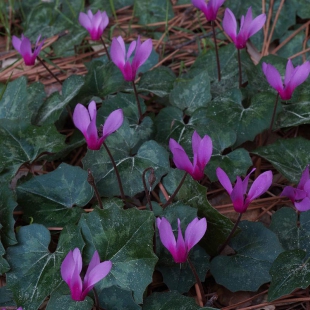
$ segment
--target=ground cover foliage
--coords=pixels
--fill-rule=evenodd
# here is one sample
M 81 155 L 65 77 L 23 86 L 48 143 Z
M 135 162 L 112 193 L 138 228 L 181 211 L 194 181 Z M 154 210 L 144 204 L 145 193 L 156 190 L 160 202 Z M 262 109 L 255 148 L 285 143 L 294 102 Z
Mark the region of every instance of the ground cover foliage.
M 288 198 L 279 195 L 286 185 L 296 186 L 310 161 L 309 127 L 310 119 L 309 79 L 296 88 L 290 100 L 279 100 L 276 108 L 277 92 L 268 83 L 262 69 L 262 63 L 273 64 L 284 77 L 288 57 L 296 67 L 309 59 L 308 46 L 310 6 L 307 1 L 284 0 L 266 1 L 244 0 L 241 5 L 238 1 L 226 0 L 218 15 L 216 31 L 221 71 L 219 82 L 212 30 L 204 15 L 188 1 L 140 0 L 97 1 L 67 0 L 46 2 L 32 1 L 1 2 L 0 26 L 2 31 L 0 45 L 3 51 L 0 94 L 0 307 L 29 310 L 46 309 L 112 310 L 195 309 L 249 309 L 253 305 L 263 309 L 310 309 L 309 292 L 310 211 L 298 212 Z M 90 40 L 88 33 L 78 22 L 79 12 L 106 10 L 111 21 L 103 36 L 110 52 L 112 38 L 121 35 L 127 46 L 140 35 L 142 43 L 151 37 L 153 48 L 147 60 L 140 68 L 135 84 L 142 113 L 141 117 L 132 83 L 125 80 L 119 68 L 108 59 L 101 43 Z M 236 218 L 233 204 L 218 179 L 217 167 L 225 170 L 231 182 L 257 168 L 250 178 L 250 186 L 264 171 L 271 170 L 273 174 L 272 185 L 264 195 L 250 204 L 228 246 L 219 254 L 219 249 L 232 231 Z M 78 248 L 82 254 L 83 276 L 96 250 L 101 261 L 112 261 L 112 269 L 82 301 L 73 300 L 68 286 L 61 277 L 61 266 L 68 253 Z M 122 184 L 121 191 L 113 164 L 105 147 L 95 150 L 88 149 L 81 132 L 75 128 L 72 115 L 78 102 L 86 107 L 94 100 L 97 107 L 97 127 L 105 123 L 113 110 L 122 109 L 123 121 L 121 127 L 106 138 L 105 143 L 115 161 Z M 177 235 L 179 218 L 182 231 L 197 217 L 207 219 L 207 230 L 200 242 L 189 251 L 187 261 L 177 264 L 160 239 L 157 218 L 167 219 Z M 266 12 L 267 21 L 263 29 L 252 37 L 246 48 L 241 50 L 242 84 L 239 88 L 238 51 L 222 29 L 223 12 L 229 7 L 239 20 L 251 5 L 254 17 Z M 176 140 L 193 160 L 192 138 L 195 131 L 201 137 L 208 135 L 212 141 L 212 156 L 204 169 L 205 177 L 198 181 L 176 168 L 169 145 L 170 138 Z M 60 81 L 61 85 L 38 63 L 28 68 L 12 49 L 11 37 L 22 33 L 35 43 L 40 33 L 45 40 L 40 56 Z M 11 58 L 14 63 L 5 68 L 4 62 Z M 172 202 L 168 200 L 183 181 Z M 274 114 L 273 131 L 269 129 Z M 200 294 L 206 295 L 206 304 Z

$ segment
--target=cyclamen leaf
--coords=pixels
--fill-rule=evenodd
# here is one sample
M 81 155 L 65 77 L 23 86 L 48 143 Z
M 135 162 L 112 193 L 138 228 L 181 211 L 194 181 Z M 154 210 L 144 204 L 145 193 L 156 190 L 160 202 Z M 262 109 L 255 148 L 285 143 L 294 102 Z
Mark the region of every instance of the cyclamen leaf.
M 10 267 L 7 261 L 2 257 L 5 253 L 5 251 L 0 238 L 0 274 L 4 274 L 6 272 L 10 270 Z M 1 225 L 0 227 L 1 229 Z
M 242 231 L 231 240 L 230 245 L 236 252 L 236 254 L 231 256 L 218 256 L 213 259 L 211 263 L 211 272 L 217 283 L 224 286 L 233 292 L 240 291 L 257 291 L 261 285 L 270 281 L 269 269 L 276 258 L 283 250 L 276 235 L 271 231 L 264 227 L 262 223 L 255 223 L 246 221 L 242 221 L 239 225 Z
M 17 200 L 19 204 L 23 206 L 24 216 L 26 222 L 31 217 L 36 222 L 48 226 L 63 226 L 69 223 L 77 222 L 84 211 L 78 207 L 83 207 L 90 201 L 93 196 L 93 189 L 87 181 L 88 173 L 79 167 L 75 167 L 62 163 L 57 169 L 50 173 L 35 177 L 17 187 Z
M 110 208 L 106 210 L 95 209 L 91 214 L 83 215 L 79 223 L 86 245 L 86 259 L 89 261 L 96 249 L 99 253 L 101 260 L 111 260 L 113 264 L 111 271 L 101 282 L 97 284 L 97 289 L 100 290 L 113 285 L 117 285 L 123 289 L 133 291 L 133 296 L 136 303 L 142 303 L 142 298 L 146 287 L 152 280 L 152 276 L 157 259 L 153 251 L 154 217 L 152 213 L 148 211 L 141 212 L 136 209 L 122 210 L 118 208 Z
M 7 249 L 7 259 L 11 267 L 11 271 L 7 273 L 7 287 L 12 290 L 14 298 L 17 304 L 22 305 L 25 309 L 32 310 L 37 310 L 40 305 L 44 300 L 61 282 L 60 267 L 63 260 L 69 251 L 77 247 L 83 249 L 84 243 L 79 228 L 72 226 L 66 226 L 61 233 L 57 248 L 52 254 L 49 250 L 49 245 L 51 241 L 50 233 L 44 226 L 37 224 L 21 227 L 17 235 L 18 244 Z

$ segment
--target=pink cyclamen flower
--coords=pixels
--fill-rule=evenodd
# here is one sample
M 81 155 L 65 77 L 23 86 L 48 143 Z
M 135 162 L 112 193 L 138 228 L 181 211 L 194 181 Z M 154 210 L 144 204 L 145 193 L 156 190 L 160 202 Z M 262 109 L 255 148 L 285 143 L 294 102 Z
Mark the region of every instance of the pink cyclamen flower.
M 211 157 L 212 153 L 212 142 L 211 138 L 206 134 L 202 139 L 196 131 L 192 134 L 192 146 L 194 158 L 192 164 L 188 156 L 181 145 L 171 138 L 169 142 L 169 147 L 173 155 L 173 160 L 175 164 L 178 169 L 183 170 L 190 174 L 195 180 L 201 180 L 204 176 L 204 169 L 206 165 L 209 161 Z
M 295 206 L 298 211 L 305 211 L 310 210 L 310 187 L 309 170 L 309 166 L 307 166 L 305 170 L 303 172 L 299 183 L 296 189 L 290 186 L 285 187 L 281 194 L 281 196 L 287 196 L 292 202 Z
M 105 139 L 122 125 L 123 121 L 123 113 L 122 109 L 115 110 L 108 116 L 104 124 L 100 129 L 98 135 L 98 130 L 96 126 L 96 122 L 97 110 L 95 101 L 91 101 L 87 108 L 79 103 L 76 106 L 73 115 L 73 120 L 74 124 L 83 134 L 86 140 L 89 149 L 94 150 L 99 150 Z
M 192 0 L 192 4 L 197 8 L 203 12 L 206 17 L 208 21 L 212 21 L 216 20 L 217 14 L 219 9 L 225 1 L 226 0 L 210 0 L 207 4 L 205 0 Z
M 276 89 L 280 96 L 282 100 L 287 100 L 291 99 L 293 93 L 296 87 L 303 83 L 307 79 L 310 72 L 310 65 L 309 61 L 307 61 L 301 65 L 294 68 L 290 58 L 287 63 L 285 77 L 283 82 L 280 74 L 276 68 L 270 64 L 264 63 L 262 64 L 262 68 L 265 75 L 269 84 L 275 89 Z
M 181 229 L 180 225 L 180 221 L 178 218 L 178 236 L 176 240 L 174 235 L 172 229 L 171 225 L 167 219 L 163 217 L 163 219 L 157 218 L 157 226 L 159 231 L 159 235 L 162 243 L 166 247 L 173 257 L 174 261 L 177 263 L 184 263 L 187 259 L 188 254 L 191 248 L 199 242 L 204 235 L 206 231 L 207 227 L 207 222 L 205 218 L 200 219 L 196 218 L 188 225 L 185 231 L 185 240 L 184 240 Z
M 272 171 L 267 171 L 261 174 L 253 183 L 247 195 L 246 194 L 250 175 L 255 169 L 255 168 L 247 175 L 243 181 L 238 175 L 237 180 L 234 188 L 233 188 L 228 176 L 219 166 L 216 170 L 217 177 L 222 185 L 228 193 L 233 203 L 234 208 L 236 212 L 240 213 L 244 213 L 252 201 L 267 191 L 270 186 L 272 182 Z
M 89 33 L 91 37 L 91 39 L 95 41 L 100 40 L 104 30 L 107 26 L 109 22 L 109 19 L 106 12 L 105 11 L 101 12 L 100 9 L 94 16 L 90 9 L 87 13 L 87 14 L 80 12 L 79 17 L 79 22 Z
M 110 271 L 112 267 L 112 261 L 107 261 L 100 263 L 99 253 L 95 251 L 89 265 L 83 282 L 80 275 L 82 268 L 82 258 L 80 250 L 76 247 L 74 250 L 69 252 L 62 263 L 61 268 L 61 275 L 63 279 L 68 285 L 70 289 L 72 299 L 76 301 L 83 301 L 87 295 L 89 291 L 93 288 L 95 284 L 104 278 Z
M 147 60 L 151 53 L 152 49 L 152 40 L 148 39 L 141 44 L 139 35 L 137 41 L 132 41 L 129 47 L 126 55 L 126 51 L 125 44 L 123 38 L 120 36 L 116 38 L 113 38 L 111 46 L 111 50 L 110 52 L 112 61 L 121 71 L 126 81 L 134 81 L 139 67 Z M 135 54 L 131 63 L 130 62 L 130 57 L 135 49 Z
M 22 34 L 21 39 L 15 36 L 12 37 L 12 43 L 14 48 L 20 53 L 23 58 L 25 63 L 27 66 L 31 66 L 35 64 L 35 61 L 43 45 L 44 41 L 43 41 L 39 43 L 41 36 L 41 34 L 38 38 L 36 42 L 34 50 L 32 51 L 31 43 L 29 39 Z
M 234 43 L 237 49 L 242 49 L 246 47 L 246 43 L 248 39 L 260 30 L 263 26 L 266 20 L 266 15 L 262 14 L 258 16 L 253 20 L 252 17 L 252 11 L 250 6 L 247 12 L 245 17 L 243 16 L 241 17 L 240 28 L 238 35 L 237 34 L 237 24 L 235 16 L 229 8 L 226 9 L 223 20 L 223 27 L 225 31 L 230 37 Z

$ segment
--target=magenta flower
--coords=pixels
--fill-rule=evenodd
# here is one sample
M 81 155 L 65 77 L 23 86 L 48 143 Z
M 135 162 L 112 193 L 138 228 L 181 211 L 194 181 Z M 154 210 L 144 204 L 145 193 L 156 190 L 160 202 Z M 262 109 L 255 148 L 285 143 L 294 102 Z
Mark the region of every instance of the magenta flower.
M 217 177 L 222 185 L 228 193 L 233 203 L 234 208 L 236 212 L 240 213 L 244 213 L 252 201 L 267 191 L 270 186 L 272 182 L 272 171 L 267 171 L 261 174 L 253 183 L 247 195 L 246 194 L 250 175 L 255 169 L 255 168 L 247 175 L 243 181 L 241 179 L 238 175 L 237 179 L 234 189 L 226 173 L 219 167 L 216 170 Z
M 122 109 L 115 110 L 108 116 L 104 124 L 100 129 L 98 134 L 98 130 L 96 126 L 96 120 L 97 110 L 95 101 L 91 101 L 89 105 L 87 111 L 86 107 L 79 103 L 76 106 L 73 115 L 73 120 L 74 124 L 83 134 L 86 140 L 89 149 L 94 150 L 99 150 L 105 139 L 122 125 L 123 121 L 123 113 Z
M 217 14 L 219 9 L 225 1 L 226 0 L 210 0 L 207 4 L 205 0 L 192 0 L 192 4 L 197 8 L 203 12 L 206 17 L 208 21 L 212 21 L 216 20 Z
M 87 14 L 80 12 L 79 17 L 79 22 L 89 33 L 91 37 L 91 39 L 95 41 L 100 40 L 104 30 L 107 26 L 109 22 L 109 19 L 105 11 L 101 12 L 100 9 L 94 16 L 90 9 L 87 13 Z
M 112 267 L 112 261 L 107 261 L 100 263 L 99 253 L 95 251 L 91 260 L 84 278 L 83 283 L 80 274 L 82 267 L 82 257 L 79 249 L 75 248 L 74 250 L 69 252 L 62 263 L 61 268 L 61 275 L 63 279 L 68 285 L 70 289 L 72 299 L 76 301 L 83 301 L 87 295 L 89 291 L 93 288 L 95 284 L 104 278 L 110 271 Z
M 242 49 L 246 47 L 246 43 L 248 39 L 260 30 L 263 26 L 266 20 L 266 15 L 262 14 L 258 16 L 253 20 L 252 17 L 252 11 L 250 6 L 247 12 L 246 16 L 241 16 L 240 29 L 237 36 L 237 24 L 236 19 L 234 15 L 231 10 L 227 8 L 224 15 L 223 22 L 223 27 L 225 31 L 230 37 L 234 43 L 237 49 Z
M 191 248 L 199 242 L 204 235 L 206 231 L 207 227 L 207 222 L 205 218 L 200 219 L 196 218 L 187 226 L 185 233 L 185 240 L 184 240 L 181 229 L 180 225 L 180 221 L 178 218 L 178 235 L 177 242 L 173 233 L 171 225 L 167 219 L 163 217 L 163 219 L 157 218 L 157 226 L 159 231 L 159 235 L 162 243 L 166 247 L 173 257 L 174 261 L 177 263 L 184 263 L 187 259 L 188 254 Z
M 121 71 L 126 81 L 134 81 L 139 67 L 145 62 L 150 55 L 152 50 L 152 40 L 148 39 L 141 44 L 139 35 L 137 41 L 133 41 L 130 45 L 126 55 L 126 51 L 125 44 L 123 39 L 120 35 L 119 37 L 113 39 L 112 41 L 110 55 L 111 53 L 111 58 L 114 63 Z M 131 63 L 130 62 L 130 57 L 135 49 L 135 54 Z
M 169 142 L 169 147 L 173 155 L 173 160 L 175 164 L 178 169 L 183 170 L 190 174 L 195 180 L 201 180 L 204 176 L 204 169 L 206 165 L 209 161 L 211 157 L 212 153 L 212 142 L 211 138 L 206 134 L 202 139 L 195 130 L 192 137 L 192 146 L 194 158 L 192 164 L 188 156 L 185 152 L 182 146 L 173 139 L 171 138 Z
M 285 76 L 283 84 L 280 74 L 276 68 L 270 64 L 263 63 L 262 68 L 265 75 L 269 84 L 275 89 L 276 89 L 280 96 L 282 100 L 287 100 L 291 99 L 293 93 L 296 87 L 303 83 L 307 79 L 310 72 L 310 65 L 309 61 L 307 61 L 301 65 L 294 68 L 290 58 L 287 63 Z
M 20 53 L 23 58 L 25 63 L 27 66 L 31 66 L 35 64 L 35 61 L 43 45 L 44 41 L 43 41 L 39 43 L 41 36 L 41 34 L 38 38 L 35 45 L 34 51 L 32 51 L 31 43 L 29 39 L 22 34 L 21 39 L 15 36 L 12 37 L 12 43 L 14 48 Z
M 310 187 L 309 170 L 309 166 L 307 166 L 305 170 L 303 172 L 299 183 L 296 189 L 290 186 L 285 187 L 281 194 L 281 196 L 287 196 L 292 202 L 295 206 L 298 211 L 305 211 L 310 210 Z

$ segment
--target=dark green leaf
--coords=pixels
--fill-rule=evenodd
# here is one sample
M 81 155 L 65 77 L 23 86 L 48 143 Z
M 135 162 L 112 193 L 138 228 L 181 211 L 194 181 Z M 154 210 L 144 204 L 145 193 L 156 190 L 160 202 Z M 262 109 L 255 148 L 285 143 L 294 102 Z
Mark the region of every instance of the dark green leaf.
M 118 208 L 110 208 L 106 210 L 95 210 L 89 214 L 83 215 L 79 223 L 86 243 L 87 260 L 89 260 L 95 249 L 98 251 L 102 260 L 111 260 L 113 264 L 111 271 L 97 286 L 101 289 L 114 285 L 117 285 L 123 289 L 133 291 L 134 298 L 137 303 L 141 303 L 143 293 L 148 284 L 152 281 L 152 276 L 157 259 L 153 251 L 154 217 L 152 213 L 148 211 L 139 211 L 136 209 L 122 210 Z
M 0 234 L 1 240 L 5 247 L 16 244 L 16 240 L 14 230 L 15 221 L 13 217 L 13 212 L 17 204 L 13 196 L 13 194 L 6 184 L 4 186 L 4 184 L 0 186 L 0 225 L 2 225 L 2 227 L 0 231 Z
M 162 0 L 153 1 L 151 0 L 135 0 L 134 8 L 135 8 L 134 12 L 135 16 L 139 18 L 139 24 L 145 25 L 169 20 L 174 16 L 171 3 L 170 1 Z
M 271 284 L 269 288 L 268 295 L 268 300 L 271 301 L 276 299 L 282 296 L 290 293 L 297 288 L 301 288 L 305 289 L 309 286 L 310 282 L 310 264 L 309 259 L 305 259 L 306 253 L 301 250 L 293 250 L 281 253 L 272 265 L 270 270 L 270 274 L 272 278 Z
M 190 175 L 188 175 L 176 197 L 177 201 L 181 201 L 185 204 L 198 209 L 198 216 L 202 217 L 206 217 L 208 225 L 206 237 L 202 245 L 210 255 L 216 255 L 218 246 L 225 241 L 233 226 L 232 222 L 229 219 L 222 215 L 210 205 L 206 197 L 206 193 L 207 189 L 192 179 Z M 184 174 L 184 172 L 177 169 L 174 169 L 169 172 L 167 176 L 163 180 L 163 184 L 169 194 L 172 194 L 175 190 Z
M 172 70 L 167 67 L 159 67 L 147 72 L 143 74 L 138 84 L 138 90 L 141 91 L 146 91 L 151 92 L 156 95 L 160 97 L 163 97 L 169 95 L 169 94 L 173 88 L 173 84 L 176 78 L 175 75 Z
M 131 6 L 134 4 L 134 0 L 112 0 L 114 1 L 108 0 L 90 0 L 89 2 L 93 11 L 94 12 L 99 9 L 102 10 L 106 10 L 107 14 L 111 17 L 114 13 L 116 9 L 117 10 L 126 6 Z
M 83 249 L 84 243 L 80 231 L 77 227 L 69 226 L 65 227 L 61 233 L 57 248 L 55 252 L 51 253 L 48 248 L 51 241 L 50 233 L 44 226 L 37 224 L 21 227 L 17 235 L 18 245 L 7 248 L 7 259 L 11 267 L 11 271 L 7 273 L 7 287 L 12 290 L 16 303 L 29 310 L 37 310 L 40 305 L 44 300 L 61 282 L 60 267 L 63 260 L 69 251 L 77 247 Z
M 156 253 L 159 258 L 159 261 L 156 268 L 161 272 L 165 283 L 170 290 L 176 290 L 181 293 L 188 292 L 190 288 L 194 285 L 196 281 L 192 271 L 188 263 L 184 263 L 181 265 L 174 262 L 171 253 L 162 245 L 157 232 L 157 238 L 156 243 L 157 249 Z M 167 207 L 160 216 L 165 218 L 170 222 L 174 232 L 178 231 L 177 219 L 181 219 L 181 225 L 184 237 L 184 232 L 189 223 L 195 218 L 197 217 L 197 209 L 184 205 L 181 203 L 176 203 Z M 209 267 L 209 257 L 204 250 L 200 246 L 196 246 L 190 251 L 189 258 L 194 266 L 201 281 L 205 281 L 205 276 Z
M 206 107 L 208 102 L 211 100 L 210 85 L 209 77 L 207 71 L 202 71 L 201 73 L 193 76 L 189 73 L 188 75 L 177 78 L 175 82 L 169 98 L 172 105 L 177 107 L 184 111 L 185 114 L 190 115 L 197 109 L 201 107 Z
M 177 310 L 175 309 L 182 310 L 212 310 L 215 308 L 206 307 L 202 308 L 196 303 L 194 298 L 186 297 L 174 291 L 163 293 L 154 293 L 146 299 L 143 305 L 143 310 Z
M 10 270 L 10 267 L 7 261 L 2 257 L 5 253 L 5 251 L 0 238 L 0 274 L 2 274 Z M 1 225 L 0 227 L 1 229 Z
M 84 210 L 78 207 L 84 207 L 90 200 L 93 196 L 93 189 L 87 181 L 88 173 L 79 167 L 75 167 L 62 163 L 55 171 L 39 176 L 34 177 L 29 181 L 17 187 L 17 201 L 23 208 L 25 221 L 28 221 L 30 217 L 33 218 L 34 222 L 42 224 L 46 226 L 63 226 L 69 223 L 77 222 Z
M 13 295 L 11 290 L 9 290 L 7 286 L 2 286 L 4 287 L 0 287 L 0 307 L 12 306 L 16 306 L 15 302 L 13 300 Z
M 236 252 L 236 254 L 231 256 L 216 256 L 211 262 L 211 272 L 217 283 L 224 286 L 233 292 L 240 291 L 257 291 L 260 286 L 265 283 L 270 281 L 269 269 L 276 258 L 283 250 L 276 235 L 271 231 L 264 227 L 262 223 L 255 223 L 246 221 L 242 221 L 239 225 L 242 231 L 231 240 L 230 245 Z
M 0 172 L 4 169 L 12 168 L 12 176 L 14 175 L 20 166 L 24 163 L 34 161 L 42 152 L 50 152 L 52 153 L 61 151 L 64 147 L 65 136 L 59 134 L 54 125 L 50 125 L 39 127 L 29 125 L 26 121 L 19 121 L 19 122 L 3 119 L 0 124 L 0 138 L 1 142 L 0 149 Z
M 170 166 L 168 153 L 165 149 L 152 140 L 143 143 L 135 155 L 131 152 L 135 151 L 135 147 L 145 133 L 142 129 L 140 134 L 138 129 L 141 125 L 136 127 L 137 135 L 134 129 L 129 128 L 129 123 L 125 121 L 120 129 L 112 135 L 107 138 L 106 142 L 115 161 L 119 171 L 125 194 L 131 197 L 144 190 L 142 179 L 142 173 L 146 168 L 153 167 L 155 172 L 156 180 L 153 187 L 157 185 L 163 175 L 166 174 Z M 114 196 L 119 196 L 119 187 L 117 182 L 116 175 L 106 150 L 102 147 L 99 151 L 88 151 L 83 160 L 84 169 L 90 169 L 93 173 L 100 195 L 109 197 Z
M 113 285 L 113 286 L 104 289 L 98 294 L 100 306 L 105 309 L 108 310 L 140 310 L 141 308 L 139 305 L 134 302 L 132 292 L 129 290 L 123 289 L 117 286 Z
M 310 255 L 310 246 L 309 242 L 310 236 L 310 212 L 301 212 L 298 220 L 296 211 L 290 208 L 284 207 L 279 210 L 272 216 L 272 220 L 270 228 L 278 237 L 282 246 L 286 250 L 293 250 L 298 249 L 306 251 L 308 258 Z
M 88 297 L 83 301 L 75 301 L 71 298 L 69 286 L 65 283 L 62 283 L 51 295 L 47 305 L 46 310 L 56 310 L 54 309 L 61 310 L 91 310 L 94 303 L 92 299 Z
M 300 137 L 289 139 L 279 139 L 274 143 L 270 145 L 259 148 L 252 152 L 253 153 L 260 156 L 264 158 L 268 161 L 281 173 L 291 182 L 298 183 L 300 179 L 301 175 L 303 171 L 310 161 L 310 141 Z
M 84 84 L 84 78 L 80 76 L 75 75 L 71 75 L 69 78 L 64 81 L 62 89 L 62 96 L 57 92 L 54 93 L 48 98 L 46 100 L 40 108 L 35 118 L 35 125 L 43 125 L 52 124 L 56 122 L 59 118 L 63 110 L 70 101 L 71 99 L 75 97 Z

